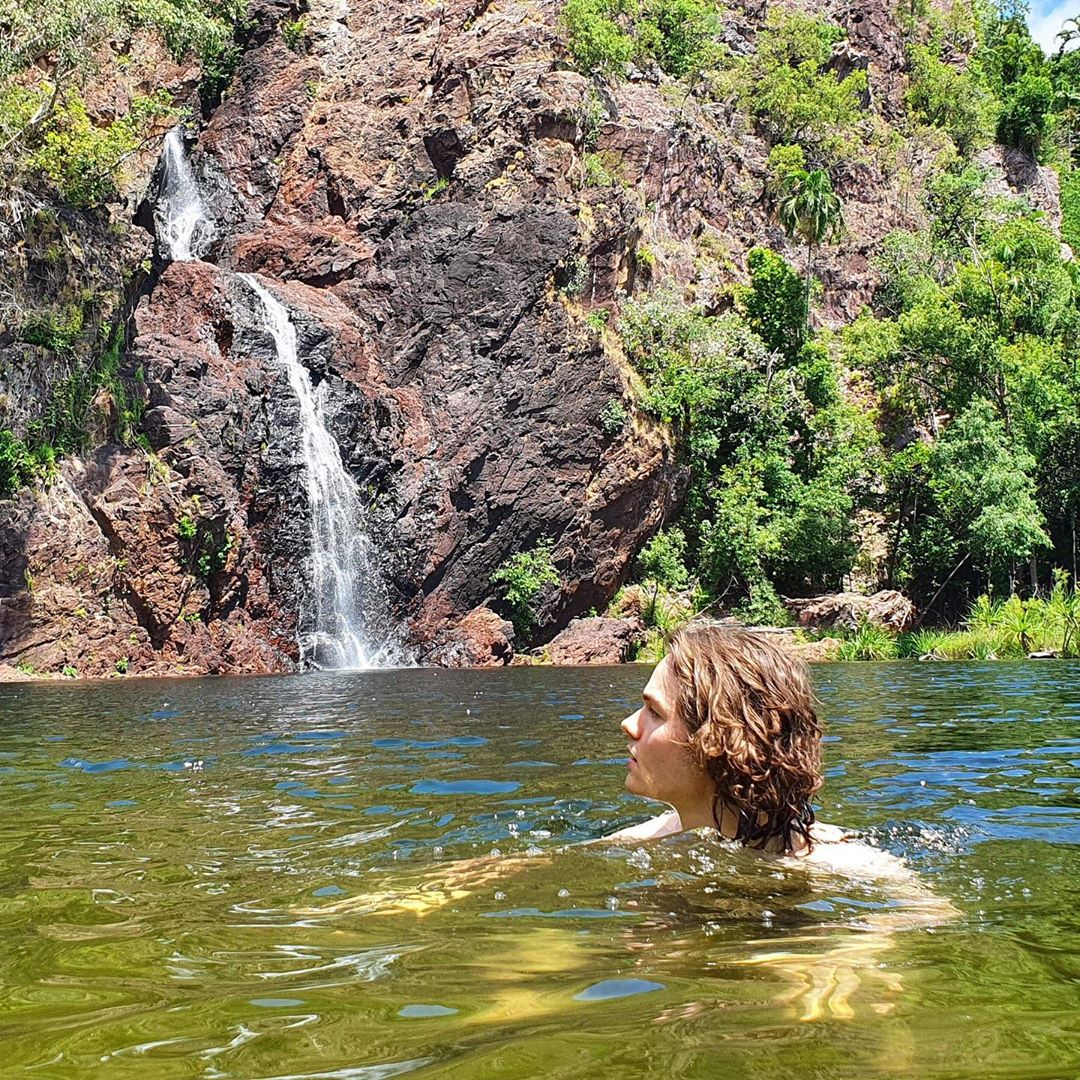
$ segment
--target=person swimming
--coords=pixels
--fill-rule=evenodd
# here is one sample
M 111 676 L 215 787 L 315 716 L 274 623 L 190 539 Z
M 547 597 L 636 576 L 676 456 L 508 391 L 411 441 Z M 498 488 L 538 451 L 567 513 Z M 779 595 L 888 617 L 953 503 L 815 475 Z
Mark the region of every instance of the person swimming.
M 602 838 L 609 842 L 650 840 L 705 827 L 746 847 L 779 856 L 796 857 L 827 870 L 853 872 L 869 878 L 888 877 L 915 886 L 916 878 L 901 860 L 870 845 L 844 829 L 816 821 L 811 801 L 822 785 L 821 731 L 808 666 L 792 650 L 761 633 L 710 623 L 691 623 L 672 635 L 666 657 L 656 666 L 642 694 L 643 705 L 620 723 L 630 742 L 625 788 L 632 793 L 669 804 L 673 810 Z
M 811 800 L 822 786 L 821 734 L 808 667 L 792 652 L 759 633 L 710 624 L 691 624 L 676 633 L 644 689 L 642 706 L 620 723 L 630 742 L 625 787 L 630 793 L 668 803 L 673 809 L 637 825 L 574 846 L 621 844 L 633 845 L 696 830 L 784 860 L 815 894 L 833 895 L 837 879 L 863 881 L 888 895 L 888 908 L 861 914 L 856 924 L 829 924 L 746 942 L 750 954 L 729 959 L 726 963 L 768 969 L 788 985 L 775 1000 L 794 1007 L 801 1021 L 852 1018 L 852 997 L 863 985 L 875 991 L 870 1007 L 882 1014 L 892 1009 L 902 978 L 884 964 L 899 931 L 941 925 L 959 915 L 947 899 L 936 896 L 901 859 L 859 840 L 852 832 L 815 821 Z M 513 874 L 553 863 L 566 849 L 509 857 L 498 854 L 433 866 L 411 887 L 388 881 L 390 887 L 296 912 L 307 917 L 413 915 L 421 918 L 502 882 Z M 503 965 L 495 1002 L 471 1018 L 474 1023 L 537 1016 L 561 1009 L 558 1002 L 539 999 L 532 982 L 538 971 L 571 969 L 575 962 L 577 937 L 548 932 L 538 954 Z
M 643 706 L 622 721 L 621 728 L 630 739 L 626 789 L 632 793 L 670 804 L 673 810 L 642 824 L 616 833 L 607 839 L 648 839 L 707 826 L 747 847 L 779 854 L 810 853 L 817 838 L 810 799 L 821 787 L 821 735 L 808 668 L 794 653 L 758 633 L 712 624 L 691 624 L 672 635 L 667 656 L 656 666 L 642 694 Z

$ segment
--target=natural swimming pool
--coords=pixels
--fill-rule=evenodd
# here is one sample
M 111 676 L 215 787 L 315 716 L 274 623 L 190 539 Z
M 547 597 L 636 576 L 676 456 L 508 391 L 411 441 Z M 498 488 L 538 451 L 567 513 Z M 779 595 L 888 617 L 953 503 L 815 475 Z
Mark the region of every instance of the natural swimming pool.
M 694 835 L 640 849 L 561 848 L 645 816 L 646 804 L 623 793 L 625 739 L 617 728 L 648 676 L 646 668 L 388 672 L 275 678 L 0 686 L 1 1074 L 78 1077 L 494 1077 L 1062 1077 L 1080 1074 L 1080 663 L 825 665 L 814 670 L 828 726 L 827 777 L 820 818 L 864 829 L 881 845 L 905 857 L 962 916 L 937 928 L 876 935 L 859 927 L 892 901 L 879 887 L 820 879 Z M 500 852 L 456 889 L 454 862 Z

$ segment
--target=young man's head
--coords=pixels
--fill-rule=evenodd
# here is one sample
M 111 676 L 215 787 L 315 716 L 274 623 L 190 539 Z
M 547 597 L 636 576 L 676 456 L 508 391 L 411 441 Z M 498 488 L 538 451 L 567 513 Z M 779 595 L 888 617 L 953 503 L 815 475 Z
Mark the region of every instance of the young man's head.
M 752 847 L 792 851 L 810 844 L 809 826 L 814 819 L 809 800 L 820 787 L 820 733 L 807 666 L 790 652 L 761 635 L 714 625 L 691 625 L 673 635 L 667 657 L 658 665 L 644 691 L 642 708 L 622 722 L 631 741 L 626 788 L 635 793 L 669 802 L 680 812 L 684 828 L 712 824 Z

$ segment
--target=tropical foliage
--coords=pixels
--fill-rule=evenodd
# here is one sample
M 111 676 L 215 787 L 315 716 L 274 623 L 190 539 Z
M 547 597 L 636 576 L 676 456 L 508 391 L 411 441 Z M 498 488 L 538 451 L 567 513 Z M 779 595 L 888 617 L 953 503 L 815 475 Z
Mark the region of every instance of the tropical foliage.
M 131 96 L 126 108 L 107 118 L 89 116 L 85 96 L 88 85 L 101 77 L 114 79 L 132 64 L 131 43 L 139 37 L 160 42 L 176 61 L 194 55 L 201 62 L 206 93 L 218 91 L 239 53 L 233 36 L 246 11 L 246 0 L 13 0 L 0 0 L 0 185 L 6 187 L 47 177 L 65 201 L 77 207 L 95 206 L 113 194 L 127 161 L 154 130 L 154 123 L 171 112 L 171 99 L 163 90 Z

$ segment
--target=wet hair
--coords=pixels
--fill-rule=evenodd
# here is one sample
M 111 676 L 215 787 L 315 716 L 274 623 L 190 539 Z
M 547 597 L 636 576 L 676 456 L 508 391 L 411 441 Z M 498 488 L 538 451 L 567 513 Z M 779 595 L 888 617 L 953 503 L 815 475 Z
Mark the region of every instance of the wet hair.
M 737 839 L 750 848 L 791 851 L 802 845 L 812 846 L 810 827 L 815 819 L 810 799 L 821 786 L 821 734 L 808 667 L 791 650 L 768 639 L 768 635 L 712 624 L 690 624 L 674 634 L 668 645 L 669 667 L 678 684 L 673 707 L 689 733 L 690 749 L 715 784 L 713 815 L 719 830 L 723 806 L 730 806 L 738 815 Z

